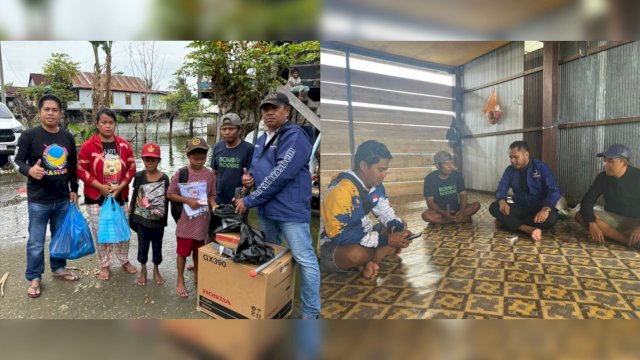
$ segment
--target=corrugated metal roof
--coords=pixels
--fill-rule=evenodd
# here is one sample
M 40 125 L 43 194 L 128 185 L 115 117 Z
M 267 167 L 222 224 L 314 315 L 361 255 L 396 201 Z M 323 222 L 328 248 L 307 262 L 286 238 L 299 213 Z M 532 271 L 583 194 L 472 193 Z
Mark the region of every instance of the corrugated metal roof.
M 118 75 L 111 75 L 111 91 L 117 91 L 134 92 L 143 93 L 147 92 L 147 88 L 144 83 L 144 80 L 138 77 Z M 93 79 L 93 73 L 87 72 L 80 72 L 73 78 L 73 87 L 84 89 L 92 89 Z M 34 81 L 35 85 L 38 85 L 43 82 L 45 78 L 43 74 L 31 73 L 30 76 Z M 156 91 L 152 91 L 152 93 L 161 94 L 165 94 L 168 92 Z

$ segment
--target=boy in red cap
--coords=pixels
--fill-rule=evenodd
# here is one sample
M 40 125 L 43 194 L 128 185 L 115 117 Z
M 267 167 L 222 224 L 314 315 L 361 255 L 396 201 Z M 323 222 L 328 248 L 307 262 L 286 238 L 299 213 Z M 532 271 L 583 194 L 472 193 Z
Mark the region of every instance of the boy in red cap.
M 133 193 L 130 206 L 130 224 L 132 228 L 138 235 L 138 253 L 137 258 L 141 265 L 141 273 L 135 284 L 142 286 L 146 285 L 147 277 L 146 265 L 148 258 L 149 246 L 152 246 L 153 278 L 159 286 L 165 282 L 164 278 L 160 275 L 158 266 L 162 261 L 162 242 L 164 229 L 167 225 L 168 201 L 166 194 L 170 182 L 167 175 L 157 169 L 161 158 L 159 145 L 153 143 L 149 143 L 142 146 L 141 154 L 145 169 L 137 172 L 134 177 L 133 186 Z

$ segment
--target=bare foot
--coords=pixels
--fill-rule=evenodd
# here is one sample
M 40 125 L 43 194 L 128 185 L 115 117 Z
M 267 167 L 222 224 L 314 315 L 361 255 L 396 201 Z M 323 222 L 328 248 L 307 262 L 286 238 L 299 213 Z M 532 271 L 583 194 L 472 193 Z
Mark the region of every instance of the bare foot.
M 143 264 L 141 267 L 141 271 L 140 275 L 136 281 L 136 284 L 139 286 L 145 286 L 147 281 L 147 275 L 146 266 Z
M 110 268 L 108 267 L 102 267 L 98 275 L 98 278 L 101 280 L 106 281 L 110 279 Z
M 176 289 L 176 293 L 179 297 L 186 298 L 188 297 L 188 292 L 185 287 L 184 284 L 184 282 L 180 281 L 179 280 Z
M 362 272 L 362 276 L 367 279 L 373 279 L 377 277 L 377 274 L 379 269 L 379 265 L 371 261 L 365 265 L 365 266 Z
M 155 284 L 161 285 L 165 283 L 165 280 L 156 269 L 154 269 L 153 275 L 154 281 L 157 283 Z
M 136 282 L 137 285 L 140 286 L 145 286 L 147 281 L 146 274 L 141 274 L 138 278 Z
M 121 266 L 128 272 L 128 273 L 133 274 L 137 272 L 138 271 L 136 267 L 132 264 L 130 262 L 127 262 Z
M 530 235 L 533 240 L 537 243 L 539 243 L 541 240 L 541 233 L 542 235 L 541 229 L 534 229 L 531 233 Z

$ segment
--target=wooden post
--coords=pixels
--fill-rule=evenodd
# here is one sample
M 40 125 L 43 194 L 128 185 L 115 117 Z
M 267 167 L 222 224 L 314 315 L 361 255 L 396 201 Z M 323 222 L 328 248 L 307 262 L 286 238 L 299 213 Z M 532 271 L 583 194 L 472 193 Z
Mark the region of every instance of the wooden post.
M 558 176 L 558 156 L 557 152 L 558 148 L 558 100 L 559 96 L 558 79 L 559 64 L 558 63 L 559 47 L 558 42 L 551 42 L 545 41 L 543 51 L 543 110 L 542 115 L 543 119 L 542 142 L 542 161 L 549 165 L 554 175 Z

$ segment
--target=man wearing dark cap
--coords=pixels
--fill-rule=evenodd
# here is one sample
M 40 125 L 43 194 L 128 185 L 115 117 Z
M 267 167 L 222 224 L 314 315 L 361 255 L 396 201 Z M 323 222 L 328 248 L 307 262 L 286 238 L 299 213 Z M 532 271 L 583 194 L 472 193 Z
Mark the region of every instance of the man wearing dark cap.
M 631 152 L 629 148 L 620 144 L 613 144 L 604 152 L 597 154 L 598 157 L 602 157 L 604 170 L 596 176 L 595 180 L 581 201 L 580 210 L 576 215 L 576 221 L 587 227 L 593 241 L 599 244 L 604 244 L 605 237 L 634 247 L 640 247 L 640 169 L 630 165 Z M 594 210 L 594 206 L 600 195 L 604 196 L 605 204 L 604 211 Z
M 211 167 L 216 178 L 216 201 L 213 208 L 223 204 L 230 204 L 235 196 L 235 192 L 236 188 L 242 188 L 242 175 L 250 168 L 254 147 L 252 144 L 245 141 L 241 138 L 242 123 L 240 117 L 234 113 L 228 113 L 222 116 L 220 132 L 222 140 L 215 144 L 211 161 Z M 210 233 L 222 224 L 221 218 L 212 213 L 210 227 Z
M 313 247 L 310 233 L 311 205 L 311 175 L 308 163 L 312 151 L 313 135 L 303 127 L 287 122 L 291 109 L 287 96 L 279 92 L 267 94 L 261 103 L 260 108 L 263 120 L 267 128 L 266 132 L 257 139 L 249 172 L 243 175 L 243 186 L 250 188 L 255 184 L 254 190 L 248 195 L 236 202 L 236 212 L 243 213 L 249 208 L 257 208 L 261 229 L 265 233 L 267 241 L 280 245 L 283 234 L 301 271 L 301 314 L 303 319 L 316 319 L 320 311 L 320 274 L 317 257 Z
M 511 165 L 506 168 L 499 183 L 496 193 L 496 201 L 491 204 L 489 208 L 490 214 L 497 219 L 498 223 L 512 231 L 520 231 L 529 234 L 537 244 L 542 240 L 542 230 L 550 229 L 557 222 L 557 211 L 555 206 L 561 197 L 560 189 L 549 166 L 541 161 L 530 157 L 527 141 L 514 141 L 509 148 L 509 156 Z M 513 203 L 507 203 L 507 194 L 510 187 L 513 192 Z
M 424 195 L 428 208 L 422 214 L 422 218 L 425 222 L 440 224 L 467 223 L 472 221 L 472 217 L 480 208 L 480 202 L 467 203 L 467 194 L 462 175 L 454 169 L 452 155 L 446 151 L 438 151 L 433 158 L 437 169 L 426 176 L 424 180 Z

